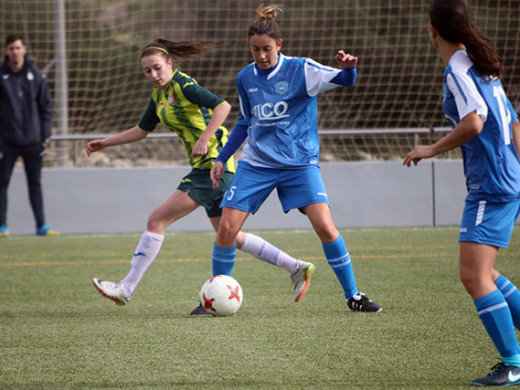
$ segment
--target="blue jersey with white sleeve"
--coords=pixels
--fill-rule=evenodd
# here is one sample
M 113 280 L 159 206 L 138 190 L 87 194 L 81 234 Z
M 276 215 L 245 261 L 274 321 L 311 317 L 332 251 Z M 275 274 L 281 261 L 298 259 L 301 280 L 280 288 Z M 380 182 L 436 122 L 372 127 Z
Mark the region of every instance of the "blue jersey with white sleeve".
M 270 168 L 295 168 L 319 165 L 319 144 L 317 124 L 317 95 L 342 85 L 354 85 L 356 77 L 356 68 L 340 70 L 322 65 L 310 59 L 287 57 L 279 53 L 277 65 L 269 70 L 261 70 L 254 62 L 242 70 L 237 77 L 240 110 L 238 125 L 248 127 L 247 143 L 243 149 L 241 159 L 254 166 Z M 340 83 L 333 82 L 341 79 Z
M 512 139 L 513 135 L 512 124 L 518 117 L 504 92 L 502 85 L 499 79 L 482 76 L 477 70 L 469 58 L 465 49 L 461 49 L 453 55 L 445 72 L 443 103 L 444 112 L 453 128 L 468 114 L 475 111 L 482 118 L 484 125 L 481 133 L 465 144 L 461 146 L 468 193 L 467 201 L 486 200 L 496 202 L 507 202 L 520 197 L 520 159 Z

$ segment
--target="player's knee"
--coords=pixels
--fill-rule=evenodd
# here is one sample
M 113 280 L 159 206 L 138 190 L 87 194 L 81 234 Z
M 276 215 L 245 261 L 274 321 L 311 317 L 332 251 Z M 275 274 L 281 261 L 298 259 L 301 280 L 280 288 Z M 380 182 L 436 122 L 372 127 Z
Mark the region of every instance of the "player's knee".
M 460 279 L 467 292 L 474 298 L 476 298 L 482 295 L 482 291 L 485 291 L 489 281 L 490 281 L 475 273 L 467 272 L 460 272 Z
M 168 226 L 168 224 L 161 219 L 158 215 L 157 213 L 153 212 L 152 213 L 149 217 L 147 222 L 147 226 L 146 230 L 150 232 L 154 232 L 163 234 L 163 233 Z
M 322 225 L 324 226 L 317 225 L 319 226 L 315 226 L 315 231 L 318 236 L 323 243 L 329 243 L 334 241 L 338 238 L 339 234 L 338 230 L 332 225 Z
M 217 236 L 220 241 L 226 242 L 231 241 L 235 241 L 236 238 L 239 232 L 239 226 L 235 226 L 232 222 L 223 218 L 220 222 L 219 228 L 218 231 Z

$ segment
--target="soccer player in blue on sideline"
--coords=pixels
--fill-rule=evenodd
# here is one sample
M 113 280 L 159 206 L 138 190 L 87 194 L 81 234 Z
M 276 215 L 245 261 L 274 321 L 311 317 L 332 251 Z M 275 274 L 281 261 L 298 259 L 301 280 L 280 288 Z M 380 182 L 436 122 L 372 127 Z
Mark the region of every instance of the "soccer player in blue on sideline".
M 501 386 L 520 385 L 520 349 L 514 327 L 520 328 L 520 293 L 512 283 L 495 269 L 493 264 L 499 249 L 507 247 L 520 209 L 520 124 L 500 82 L 501 68 L 497 53 L 492 43 L 478 31 L 469 16 L 466 6 L 462 0 L 438 0 L 433 2 L 430 12 L 430 37 L 445 65 L 443 107 L 445 115 L 454 128 L 452 132 L 432 145 L 419 145 L 406 155 L 403 164 L 407 166 L 460 146 L 462 150 L 468 193 L 465 203 L 460 231 L 460 278 L 467 291 L 473 299 L 480 319 L 501 356 L 501 362 L 494 366 L 490 374 L 472 381 L 472 385 L 487 386 Z
M 220 153 L 211 172 L 214 188 L 218 188 L 219 183 L 225 171 L 225 164 L 247 138 L 236 174 L 222 201 L 223 213 L 213 250 L 213 273 L 231 275 L 235 260 L 236 237 L 247 217 L 258 210 L 271 192 L 276 188 L 284 213 L 296 208 L 306 214 L 320 239 L 327 259 L 342 287 L 350 309 L 354 311 L 379 312 L 382 308 L 357 289 L 351 259 L 343 238 L 332 221 L 329 202 L 319 168 L 319 143 L 317 127 L 317 95 L 340 86 L 350 86 L 355 83 L 357 58 L 340 50 L 336 55 L 336 60 L 342 70 L 324 66 L 310 59 L 285 57 L 280 51 L 282 46 L 281 34 L 275 18 L 279 9 L 274 7 L 261 5 L 256 11 L 258 17 L 249 30 L 249 42 L 254 62 L 242 70 L 237 77 L 240 110 L 238 122 L 231 133 L 229 141 Z
M 163 39 L 157 39 L 142 49 L 140 57 L 142 68 L 146 77 L 154 86 L 151 98 L 145 111 L 138 125 L 120 133 L 103 139 L 90 141 L 86 146 L 87 155 L 100 151 L 107 147 L 134 142 L 144 139 L 159 123 L 179 135 L 192 170 L 182 180 L 173 194 L 154 210 L 148 218 L 147 227 L 138 244 L 131 262 L 131 269 L 127 276 L 119 282 L 114 282 L 93 278 L 93 284 L 100 293 L 120 305 L 126 304 L 146 271 L 158 254 L 162 245 L 166 228 L 178 220 L 189 214 L 200 206 L 204 207 L 213 228 L 217 231 L 221 216 L 220 201 L 234 174 L 235 168 L 233 160 L 229 160 L 220 183 L 220 189 L 214 190 L 210 176 L 210 170 L 219 152 L 226 142 L 228 130 L 222 125 L 232 107 L 222 98 L 199 86 L 196 80 L 180 71 L 174 64 L 173 59 L 191 56 L 210 50 L 215 46 L 215 42 L 174 42 Z M 287 270 L 290 275 L 294 290 L 294 299 L 296 303 L 303 298 L 309 288 L 311 276 L 315 269 L 314 264 L 295 259 L 254 234 L 240 232 L 237 238 L 239 248 L 257 258 Z M 194 315 L 208 314 L 199 306 L 190 313 Z

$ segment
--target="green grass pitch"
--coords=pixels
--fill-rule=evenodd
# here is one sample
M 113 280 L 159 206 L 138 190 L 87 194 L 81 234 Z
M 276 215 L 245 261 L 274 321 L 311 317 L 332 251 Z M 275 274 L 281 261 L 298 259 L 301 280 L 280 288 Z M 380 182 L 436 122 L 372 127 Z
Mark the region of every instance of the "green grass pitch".
M 317 268 L 308 295 L 298 304 L 292 303 L 292 287 L 287 272 L 239 253 L 233 274 L 244 289 L 244 303 L 237 314 L 228 318 L 191 318 L 188 314 L 197 303 L 199 289 L 211 272 L 210 256 L 214 234 L 207 232 L 167 234 L 161 253 L 147 273 L 127 306 L 119 307 L 99 294 L 90 283 L 93 276 L 117 281 L 126 275 L 139 235 L 35 237 L 14 237 L 0 240 L 0 389 L 190 389 L 206 388 L 227 389 L 400 389 L 465 389 L 474 377 L 486 374 L 499 357 L 478 318 L 471 300 L 458 279 L 458 230 L 454 227 L 439 228 L 351 229 L 342 231 L 352 256 L 358 287 L 383 306 L 381 314 L 349 312 L 340 287 L 323 255 L 319 240 L 312 231 L 269 231 L 255 232 L 296 257 L 314 262 Z M 520 285 L 520 232 L 517 228 L 508 250 L 501 250 L 496 264 L 514 283 Z

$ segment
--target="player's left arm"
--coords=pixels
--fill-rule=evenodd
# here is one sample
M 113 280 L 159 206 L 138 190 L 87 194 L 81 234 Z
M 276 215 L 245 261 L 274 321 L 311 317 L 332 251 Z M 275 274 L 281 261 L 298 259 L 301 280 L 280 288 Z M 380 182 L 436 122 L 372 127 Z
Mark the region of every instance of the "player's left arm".
M 222 98 L 214 94 L 210 91 L 200 86 L 193 80 L 181 87 L 184 96 L 193 103 L 199 105 L 199 107 L 206 107 L 213 110 L 213 114 L 204 131 L 194 145 L 190 154 L 191 159 L 192 158 L 206 155 L 208 150 L 208 143 L 218 129 L 224 122 L 231 109 L 231 105 Z
M 339 50 L 336 54 L 335 58 L 338 64 L 341 68 L 353 68 L 357 65 L 358 59 L 358 57 L 354 56 L 349 53 L 345 53 L 343 50 Z
M 346 87 L 354 85 L 356 81 L 357 75 L 357 71 L 356 66 L 358 61 L 358 57 L 352 55 L 343 51 L 344 50 L 339 50 L 336 54 L 335 58 L 338 64 L 342 69 L 331 81 L 332 83 Z
M 519 119 L 516 119 L 515 122 L 514 121 L 512 125 L 513 131 L 513 141 L 517 152 L 518 153 L 520 158 L 520 123 Z
M 206 128 L 197 141 L 194 145 L 190 157 L 203 156 L 207 154 L 208 147 L 208 143 L 218 129 L 224 122 L 228 115 L 231 109 L 231 105 L 225 101 L 213 109 L 213 114 Z
M 312 97 L 324 92 L 329 91 L 340 86 L 349 87 L 355 84 L 357 76 L 357 71 L 356 66 L 358 58 L 339 50 L 335 57 L 342 69 L 325 66 L 311 59 L 307 58 L 304 67 L 305 83 L 308 95 Z
M 51 136 L 52 130 L 52 114 L 53 108 L 52 101 L 49 89 L 45 78 L 41 75 L 40 83 L 38 93 L 38 100 L 37 102 L 40 116 L 41 128 L 41 134 L 42 144 L 46 147 L 48 143 Z

